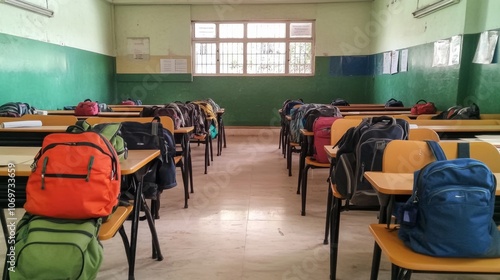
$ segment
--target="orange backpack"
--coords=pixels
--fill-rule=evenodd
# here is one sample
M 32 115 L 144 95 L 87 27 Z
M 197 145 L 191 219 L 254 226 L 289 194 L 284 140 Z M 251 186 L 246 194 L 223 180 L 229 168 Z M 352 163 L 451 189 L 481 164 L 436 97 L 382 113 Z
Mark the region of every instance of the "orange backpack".
M 26 189 L 26 202 L 24 206 L 25 210 L 31 214 L 55 218 L 82 219 L 106 217 L 112 213 L 113 209 L 117 204 L 120 191 L 120 184 L 121 172 L 118 157 L 115 150 L 108 140 L 96 132 L 84 132 L 82 133 L 55 133 L 47 135 L 44 139 L 41 149 L 36 156 L 32 168 L 32 173 L 29 177 Z

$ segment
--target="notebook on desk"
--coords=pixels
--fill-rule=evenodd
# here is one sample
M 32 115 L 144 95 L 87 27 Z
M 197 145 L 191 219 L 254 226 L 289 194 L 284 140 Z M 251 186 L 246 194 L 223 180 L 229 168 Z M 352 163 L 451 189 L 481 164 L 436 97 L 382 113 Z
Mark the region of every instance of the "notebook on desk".
M 16 121 L 4 122 L 0 123 L 0 127 L 3 128 L 10 128 L 29 127 L 38 127 L 42 126 L 42 122 L 39 120 L 30 120 L 26 121 Z

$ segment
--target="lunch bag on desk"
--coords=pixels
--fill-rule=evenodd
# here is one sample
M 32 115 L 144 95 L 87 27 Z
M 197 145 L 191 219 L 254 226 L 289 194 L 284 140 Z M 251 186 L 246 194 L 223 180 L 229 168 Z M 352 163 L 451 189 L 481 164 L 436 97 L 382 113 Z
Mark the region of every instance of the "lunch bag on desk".
M 99 107 L 98 102 L 94 102 L 89 99 L 85 100 L 85 101 L 78 103 L 74 110 L 75 116 L 93 116 L 98 115 L 99 111 Z
M 9 273 L 10 280 L 55 279 L 86 280 L 95 279 L 103 260 L 103 249 L 97 238 L 98 233 L 101 223 L 101 219 L 94 219 L 74 220 L 49 218 L 26 213 L 18 223 L 16 233 L 15 254 L 16 258 L 13 265 L 9 263 L 12 268 Z
M 426 114 L 434 114 L 438 111 L 437 110 L 433 102 L 428 102 L 422 99 L 418 101 L 417 101 L 415 105 L 412 106 L 411 110 L 411 114 L 415 115 Z
M 35 157 L 26 188 L 26 202 L 24 206 L 25 210 L 31 214 L 55 218 L 74 219 L 82 219 L 106 217 L 110 215 L 117 204 L 120 191 L 121 171 L 118 157 L 115 150 L 109 141 L 103 136 L 95 132 L 84 132 L 80 133 L 53 133 L 46 136 L 43 141 L 41 149 Z
M 389 99 L 385 104 L 385 107 L 404 107 L 403 102 L 395 99 L 393 98 Z
M 427 165 L 414 173 L 413 194 L 400 209 L 399 220 L 401 224 L 398 237 L 409 247 L 418 253 L 441 257 L 500 257 L 500 233 L 493 220 L 496 186 L 496 178 L 489 168 L 480 161 L 468 158 L 447 159 L 442 149 L 436 141 L 426 141 L 437 160 Z M 468 152 L 468 143 L 459 143 L 459 158 L 465 149 Z

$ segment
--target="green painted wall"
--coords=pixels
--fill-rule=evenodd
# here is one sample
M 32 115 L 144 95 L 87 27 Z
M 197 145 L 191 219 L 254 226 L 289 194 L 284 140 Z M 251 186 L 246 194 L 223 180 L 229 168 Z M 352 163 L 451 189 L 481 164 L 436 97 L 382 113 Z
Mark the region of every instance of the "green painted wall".
M 0 33 L 0 86 L 0 104 L 12 101 L 26 102 L 40 109 L 57 109 L 67 105 L 75 105 L 86 98 L 110 103 L 114 100 L 115 61 L 113 57 L 81 50 Z
M 385 103 L 388 99 L 393 98 L 403 101 L 405 106 L 410 106 L 416 103 L 420 99 L 434 102 L 439 110 L 443 110 L 455 103 L 457 93 L 459 68 L 458 66 L 432 68 L 432 64 L 433 44 L 425 44 L 418 46 L 408 48 L 409 55 L 408 62 L 408 72 L 402 72 L 392 75 L 381 75 L 382 54 L 377 54 L 377 65 L 374 80 L 375 103 Z
M 117 86 L 118 96 L 138 98 L 149 104 L 161 104 L 176 101 L 187 101 L 207 98 L 211 98 L 227 110 L 224 116 L 225 124 L 241 126 L 250 125 L 275 126 L 279 125 L 279 117 L 277 112 L 284 100 L 289 99 L 303 98 L 304 102 L 317 103 L 330 103 L 335 97 L 343 97 L 354 103 L 368 102 L 371 98 L 372 77 L 332 77 L 329 72 L 330 57 L 316 57 L 316 75 L 312 77 L 194 77 L 192 82 L 162 82 L 158 76 L 145 74 L 133 76 L 136 81 L 127 81 L 126 74 L 118 75 L 119 82 Z
M 500 19 L 496 14 L 500 5 L 500 1 L 488 0 L 464 0 L 457 4 L 419 19 L 414 19 L 411 14 L 416 8 L 412 2 L 395 1 L 386 5 L 387 1 L 375 0 L 373 7 L 374 13 L 386 11 L 391 5 L 399 5 L 400 13 L 394 13 L 386 18 L 387 28 L 380 33 L 374 43 L 374 48 L 379 66 L 375 74 L 373 92 L 375 102 L 380 103 L 392 97 L 402 100 L 404 104 L 410 106 L 420 99 L 435 102 L 439 110 L 444 110 L 449 107 L 457 104 L 466 106 L 473 102 L 477 103 L 483 113 L 499 113 L 500 93 L 500 83 L 498 79 L 500 72 L 500 67 L 497 62 L 489 65 L 472 64 L 472 60 L 474 56 L 480 32 L 500 27 Z M 434 41 L 447 38 L 464 32 L 460 65 L 436 68 L 432 67 L 433 47 Z M 387 50 L 409 48 L 408 72 L 391 75 L 381 75 L 380 66 L 381 54 Z

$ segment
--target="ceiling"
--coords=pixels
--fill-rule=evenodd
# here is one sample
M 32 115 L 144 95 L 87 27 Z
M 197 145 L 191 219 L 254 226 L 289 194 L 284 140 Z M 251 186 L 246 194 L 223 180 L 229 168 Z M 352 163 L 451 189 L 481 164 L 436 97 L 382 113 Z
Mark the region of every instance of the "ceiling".
M 304 4 L 327 3 L 343 3 L 366 2 L 371 2 L 374 0 L 107 0 L 107 1 L 116 5 L 139 5 L 162 4 L 171 4 L 194 5 L 223 5 L 254 4 Z

